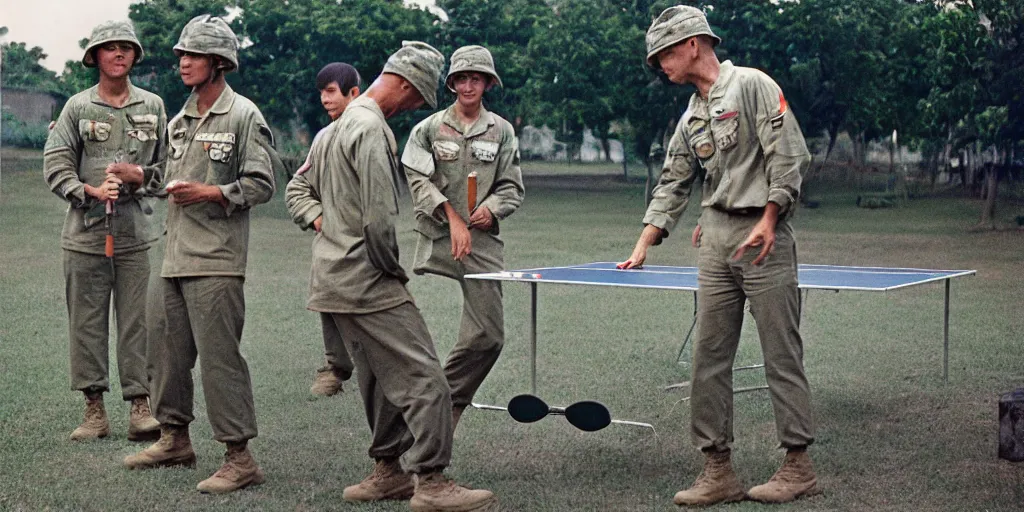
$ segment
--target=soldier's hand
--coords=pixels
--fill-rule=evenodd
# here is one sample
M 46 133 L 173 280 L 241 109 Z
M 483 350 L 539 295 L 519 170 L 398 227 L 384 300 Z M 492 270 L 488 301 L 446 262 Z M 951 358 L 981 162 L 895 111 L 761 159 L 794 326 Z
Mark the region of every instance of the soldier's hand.
M 640 268 L 645 261 L 648 248 L 663 237 L 662 228 L 649 224 L 646 225 L 639 238 L 629 259 L 623 262 L 617 264 L 617 268 L 622 269 Z
M 111 163 L 106 169 L 106 174 L 116 176 L 125 183 L 141 186 L 144 179 L 144 173 L 141 167 L 135 164 L 125 163 Z
M 470 227 L 486 231 L 487 230 L 491 229 L 494 223 L 494 218 L 492 212 L 486 207 L 482 206 L 475 209 L 470 216 Z
M 464 221 L 457 217 L 449 221 L 451 244 L 451 254 L 456 261 L 460 261 L 466 256 L 471 253 L 471 248 L 472 242 L 469 230 Z
M 319 216 L 313 221 L 312 225 L 314 229 L 319 234 L 322 230 L 323 215 Z
M 205 202 L 215 202 L 225 207 L 227 202 L 222 193 L 219 187 L 195 182 L 177 182 L 168 185 L 167 190 L 171 197 L 172 202 L 181 206 L 187 206 L 198 203 Z
M 693 247 L 699 247 L 700 238 L 701 234 L 701 227 L 698 223 L 695 227 L 691 237 L 691 242 Z
M 746 239 L 733 256 L 733 260 L 740 260 L 747 249 L 760 247 L 760 251 L 758 255 L 751 263 L 755 266 L 761 264 L 773 250 L 776 238 L 775 233 L 775 228 L 778 216 L 778 205 L 774 203 L 769 202 L 761 219 L 754 227 Z

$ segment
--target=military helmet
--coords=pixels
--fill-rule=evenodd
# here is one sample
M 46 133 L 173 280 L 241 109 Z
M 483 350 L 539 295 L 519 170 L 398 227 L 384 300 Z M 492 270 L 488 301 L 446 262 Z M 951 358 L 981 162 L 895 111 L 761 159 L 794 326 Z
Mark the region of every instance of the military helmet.
M 458 48 L 451 56 L 449 71 L 445 79 L 445 85 L 450 89 L 452 88 L 451 81 L 453 75 L 462 72 L 478 72 L 489 75 L 496 81 L 499 86 L 503 86 L 502 82 L 496 71 L 493 59 L 491 54 L 485 47 L 476 45 L 470 45 Z
M 226 60 L 230 64 L 224 71 L 230 71 L 238 68 L 238 52 L 239 44 L 238 39 L 226 21 L 220 17 L 204 14 L 196 17 L 189 21 L 182 30 L 178 42 L 173 48 L 176 54 L 183 52 L 218 56 Z
M 437 108 L 437 88 L 444 65 L 444 57 L 438 50 L 426 43 L 417 41 L 403 41 L 401 48 L 389 57 L 384 66 L 382 73 L 388 73 L 400 76 L 413 85 L 430 108 Z
M 93 51 L 104 44 L 112 42 L 129 42 L 135 47 L 135 55 L 133 66 L 143 59 L 143 50 L 134 30 L 132 23 L 126 20 L 110 20 L 97 25 L 92 31 L 82 61 L 83 65 L 90 68 L 96 67 Z
M 667 8 L 655 19 L 646 34 L 647 64 L 654 68 L 660 68 L 655 59 L 658 53 L 682 41 L 698 35 L 707 35 L 713 39 L 715 45 L 720 44 L 722 40 L 713 33 L 704 14 L 701 10 L 691 6 L 680 5 Z

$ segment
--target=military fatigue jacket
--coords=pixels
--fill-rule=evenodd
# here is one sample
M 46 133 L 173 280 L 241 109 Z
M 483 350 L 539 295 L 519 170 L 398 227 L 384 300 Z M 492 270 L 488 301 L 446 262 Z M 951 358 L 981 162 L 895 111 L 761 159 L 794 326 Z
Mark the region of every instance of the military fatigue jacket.
M 197 108 L 198 95 L 192 93 L 179 113 L 168 124 L 169 145 L 165 178 L 168 183 L 174 180 L 198 182 L 218 186 L 228 203 L 226 207 L 214 202 L 202 202 L 183 207 L 170 202 L 167 214 L 167 237 L 164 260 L 161 273 L 162 277 L 210 276 L 245 276 L 249 235 L 250 207 L 269 201 L 275 189 L 272 165 L 273 135 L 259 110 L 249 99 L 236 94 L 228 85 L 205 115 L 199 115 Z
M 524 194 L 517 137 L 510 123 L 498 116 L 483 109 L 473 126 L 464 129 L 452 105 L 446 110 L 433 114 L 413 128 L 402 156 L 402 161 L 412 194 L 417 222 L 416 230 L 434 240 L 450 234 L 445 212 L 437 207 L 447 201 L 468 222 L 471 211 L 477 207 L 488 207 L 495 219 L 492 235 L 498 235 L 498 222 L 515 212 L 523 202 Z M 477 205 L 468 205 L 467 177 L 472 171 L 477 173 Z
M 810 155 L 796 119 L 786 103 L 780 87 L 769 77 L 757 69 L 733 66 L 729 60 L 721 64 L 719 77 L 712 86 L 706 100 L 695 92 L 670 141 L 662 173 L 643 221 L 670 232 L 686 208 L 690 186 L 694 181 L 699 164 L 706 171 L 701 205 L 729 212 L 747 212 L 765 207 L 769 201 L 779 204 L 781 217 L 788 216 L 794 209 L 799 195 L 802 173 L 810 163 Z
M 125 253 L 148 249 L 156 237 L 150 227 L 151 206 L 143 204 L 151 190 L 159 188 L 163 172 L 165 153 L 165 133 L 167 121 L 163 102 L 158 96 L 129 84 L 129 98 L 122 108 L 114 108 L 99 97 L 98 85 L 74 95 L 68 100 L 47 139 L 44 151 L 44 177 L 54 194 L 70 203 L 63 228 L 61 244 L 64 249 L 92 254 L 104 254 L 106 230 L 105 225 L 105 203 L 85 194 L 85 184 L 96 187 L 105 182 L 107 166 L 116 161 L 141 165 L 144 175 L 142 187 L 131 186 L 117 199 L 111 226 L 114 235 L 115 253 Z
M 322 215 L 322 228 L 313 241 L 309 299 L 307 305 L 310 310 L 321 312 L 363 314 L 386 310 L 413 300 L 404 285 L 408 278 L 399 263 L 399 251 L 394 225 L 398 212 L 397 182 L 399 169 L 396 141 L 377 103 L 365 95 L 352 101 L 341 116 L 325 129 L 311 148 L 310 169 L 293 178 L 286 189 L 286 200 L 291 217 L 301 226 L 308 229 L 316 218 Z

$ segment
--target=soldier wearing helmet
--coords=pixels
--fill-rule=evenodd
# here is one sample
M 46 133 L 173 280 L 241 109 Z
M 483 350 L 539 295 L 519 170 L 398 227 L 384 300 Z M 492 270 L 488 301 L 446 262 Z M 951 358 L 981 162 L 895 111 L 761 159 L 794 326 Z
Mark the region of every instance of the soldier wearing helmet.
M 82 59 L 84 66 L 98 68 L 100 83 L 69 98 L 48 136 L 44 153 L 44 177 L 53 192 L 69 204 L 61 236 L 69 320 L 71 388 L 84 393 L 86 405 L 84 422 L 70 435 L 74 441 L 107 437 L 110 431 L 102 394 L 109 390 L 108 369 L 108 325 L 112 300 L 117 330 L 117 358 L 122 396 L 131 403 L 128 440 L 152 440 L 159 435 L 159 425 L 150 412 L 146 359 L 147 338 L 144 307 L 150 271 L 148 249 L 156 239 L 149 227 L 149 190 L 159 186 L 164 166 L 166 117 L 163 101 L 157 96 L 134 86 L 128 77 L 132 67 L 143 58 L 143 50 L 129 21 L 107 21 L 94 28 Z M 107 234 L 113 234 L 112 254 L 107 252 Z
M 452 391 L 453 419 L 455 425 L 500 355 L 504 342 L 502 291 L 499 281 L 466 280 L 462 277 L 468 273 L 498 272 L 504 269 L 503 242 L 499 234 L 499 223 L 515 212 L 522 203 L 524 196 L 517 137 L 510 122 L 483 108 L 483 95 L 493 86 L 502 84 L 489 51 L 480 45 L 459 47 L 452 55 L 445 84 L 456 96 L 456 101 L 445 110 L 434 114 L 415 126 L 406 145 L 402 159 L 414 202 L 418 236 L 413 271 L 418 274 L 431 273 L 455 279 L 462 286 L 463 310 L 459 336 L 445 363 L 445 373 Z M 470 175 L 475 176 L 476 198 L 471 200 L 468 191 Z
M 645 261 L 648 248 L 668 236 L 685 209 L 698 166 L 705 169 L 700 220 L 692 235 L 692 244 L 698 248 L 698 316 L 699 334 L 694 346 L 691 427 L 694 443 L 705 455 L 704 471 L 691 488 L 675 494 L 675 504 L 693 506 L 740 500 L 746 496 L 762 502 L 785 502 L 817 492 L 816 477 L 806 448 L 815 440 L 809 389 L 803 366 L 803 347 L 799 329 L 796 246 L 791 221 L 799 196 L 802 175 L 811 159 L 799 127 L 778 85 L 763 72 L 719 61 L 713 49 L 720 42 L 700 10 L 686 5 L 667 8 L 652 24 L 646 35 L 648 65 L 660 70 L 671 82 L 693 84 L 697 88 L 670 141 L 663 172 L 643 220 L 645 227 L 629 259 L 620 268 L 640 267 Z M 745 492 L 732 468 L 730 452 L 733 439 L 732 370 L 747 300 L 758 327 L 780 443 L 788 451 L 781 469 L 767 482 Z
M 216 440 L 227 444 L 225 463 L 216 473 L 196 486 L 201 492 L 226 493 L 265 480 L 247 445 L 257 434 L 252 388 L 247 364 L 239 349 L 245 315 L 243 284 L 246 268 L 251 207 L 268 201 L 275 191 L 273 134 L 258 108 L 248 99 L 235 93 L 225 81 L 224 73 L 238 68 L 238 39 L 222 18 L 202 14 L 186 24 L 174 49 L 179 58 L 180 78 L 192 91 L 181 111 L 168 124 L 169 143 L 165 185 L 169 198 L 165 255 L 157 288 L 164 330 L 152 333 L 150 348 L 155 416 L 161 421 L 161 438 L 156 444 L 124 460 L 129 469 L 196 464 L 188 430 L 193 418 L 193 367 L 199 358 L 209 420 Z
M 427 104 L 435 108 L 437 87 L 445 58 L 429 44 L 408 41 L 388 59 L 382 72 L 365 93 L 351 102 L 342 115 L 325 130 L 311 151 L 311 167 L 285 190 L 289 213 L 298 225 L 320 231 L 313 244 L 308 309 L 330 315 L 352 357 L 372 433 L 369 455 L 375 460 L 374 470 L 362 482 L 344 488 L 343 499 L 349 502 L 407 499 L 413 511 L 484 510 L 496 501 L 490 491 L 465 489 L 444 478 L 443 471 L 450 463 L 452 443 L 451 394 L 428 330 L 405 285 L 409 278 L 399 263 L 395 231 L 400 165 L 396 154 L 397 142 L 385 119 Z

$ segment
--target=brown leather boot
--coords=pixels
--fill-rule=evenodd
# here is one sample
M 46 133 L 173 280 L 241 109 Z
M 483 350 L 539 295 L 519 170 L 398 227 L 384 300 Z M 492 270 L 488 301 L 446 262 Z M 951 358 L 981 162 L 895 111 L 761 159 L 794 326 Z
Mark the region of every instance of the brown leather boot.
M 403 471 L 397 458 L 395 459 L 378 459 L 371 474 L 358 484 L 346 487 L 343 493 L 343 500 L 351 502 L 365 502 L 383 500 L 407 500 L 411 498 L 415 487 L 412 475 Z
M 747 493 L 750 498 L 757 501 L 769 503 L 783 503 L 792 501 L 802 496 L 810 496 L 820 492 L 816 485 L 816 477 L 811 459 L 805 449 L 791 449 L 787 452 L 783 464 L 767 483 L 753 487 Z
M 152 468 L 182 466 L 194 468 L 196 464 L 196 457 L 191 444 L 187 426 L 160 425 L 160 437 L 158 441 L 136 454 L 124 458 L 124 465 L 129 469 L 148 469 Z
M 137 441 L 158 440 L 161 434 L 159 422 L 152 415 L 147 396 L 132 398 L 131 403 L 128 433 L 128 441 Z
M 311 394 L 329 397 L 343 392 L 343 380 L 338 376 L 333 367 L 328 365 L 317 370 L 313 383 L 310 389 Z
M 109 424 L 105 410 L 102 393 L 87 393 L 85 396 L 86 404 L 83 423 L 72 432 L 70 439 L 75 441 L 84 440 L 90 440 L 104 438 L 109 435 Z
M 727 450 L 722 452 L 710 451 L 705 452 L 705 464 L 702 472 L 690 488 L 676 493 L 674 497 L 674 504 L 681 506 L 702 506 L 739 501 L 744 498 L 744 491 L 737 478 L 731 464 L 731 452 Z
M 432 472 L 416 475 L 415 491 L 410 502 L 410 509 L 415 512 L 431 512 L 454 511 L 460 512 L 481 511 L 495 510 L 499 502 L 492 492 L 485 490 L 471 490 L 456 484 L 447 478 L 440 472 Z
M 247 486 L 262 484 L 265 480 L 265 476 L 255 461 L 247 447 L 247 441 L 238 443 L 227 443 L 227 450 L 224 464 L 209 478 L 199 483 L 196 488 L 201 492 L 220 494 L 232 492 Z

